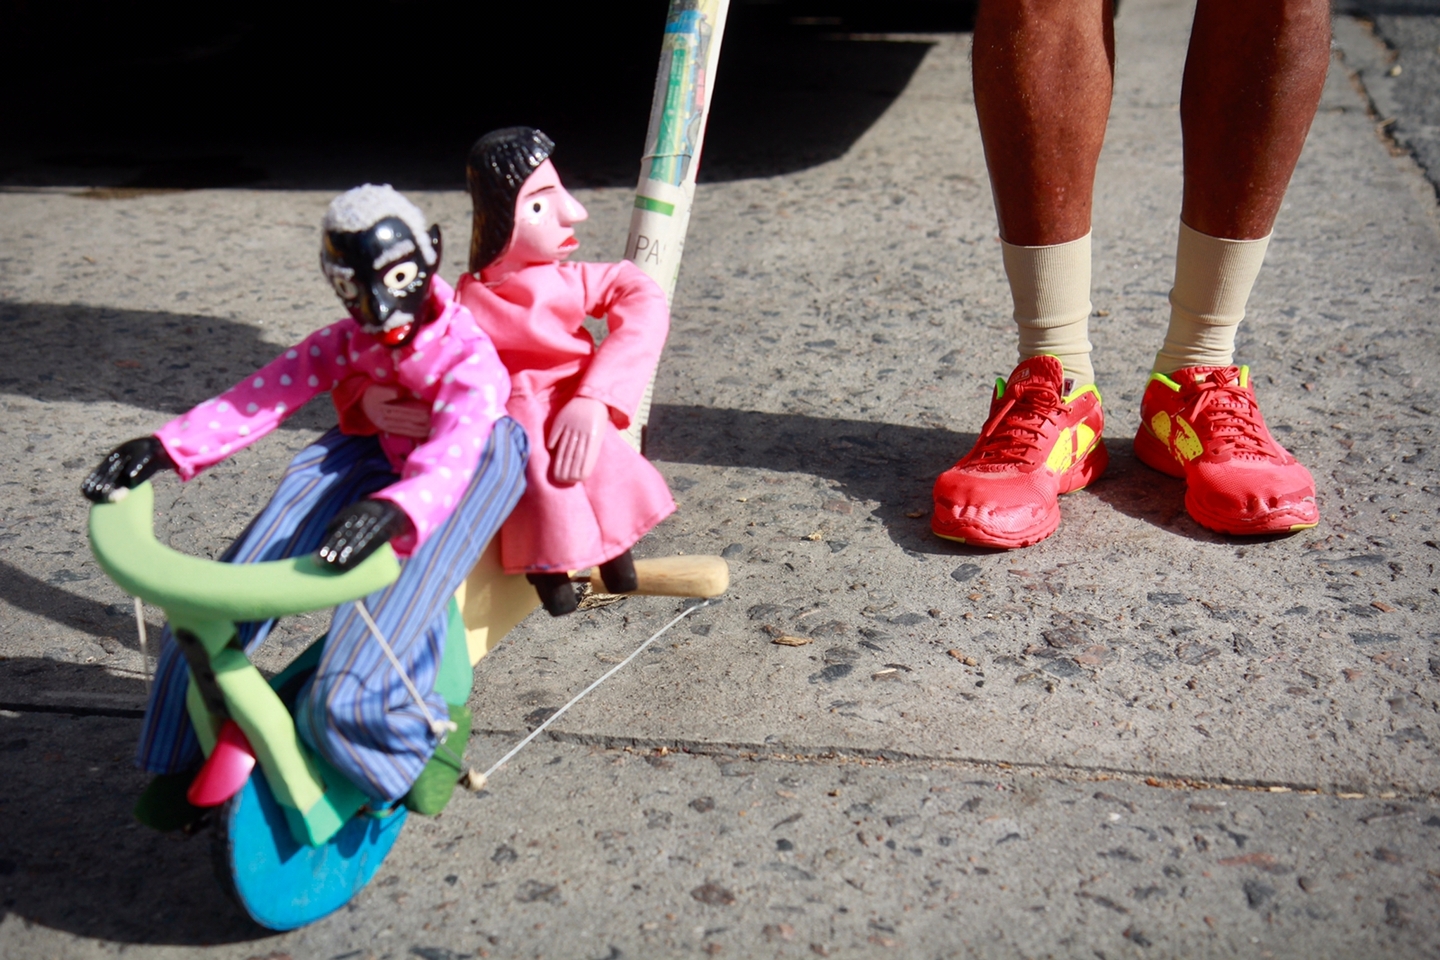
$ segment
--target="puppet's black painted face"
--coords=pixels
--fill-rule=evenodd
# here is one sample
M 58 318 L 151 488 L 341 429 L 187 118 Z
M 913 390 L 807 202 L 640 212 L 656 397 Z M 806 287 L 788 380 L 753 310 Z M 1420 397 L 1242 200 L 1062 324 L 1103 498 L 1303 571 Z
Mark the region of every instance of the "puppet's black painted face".
M 367 331 L 393 347 L 406 342 L 420 326 L 432 319 L 426 308 L 435 265 L 427 264 L 419 243 L 407 225 L 397 217 L 387 217 L 365 231 L 357 233 L 330 232 L 325 235 L 322 252 L 322 268 L 351 315 Z M 439 228 L 435 225 L 428 233 L 438 264 L 440 245 Z

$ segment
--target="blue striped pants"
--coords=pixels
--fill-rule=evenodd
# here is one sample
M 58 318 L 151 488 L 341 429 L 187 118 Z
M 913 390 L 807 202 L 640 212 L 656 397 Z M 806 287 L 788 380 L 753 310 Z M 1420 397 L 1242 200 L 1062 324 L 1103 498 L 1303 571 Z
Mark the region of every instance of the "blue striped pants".
M 298 698 L 295 721 L 302 738 L 371 797 L 386 802 L 406 794 L 438 744 L 423 713 L 351 602 L 336 607 L 319 667 Z M 448 718 L 447 705 L 433 689 L 447 634 L 447 603 L 523 493 L 528 444 L 524 430 L 511 418 L 497 420 L 467 492 L 449 518 L 403 565 L 396 582 L 362 600 L 435 718 Z M 295 457 L 270 502 L 220 558 L 229 563 L 254 563 L 304 555 L 320 547 L 329 521 L 343 508 L 390 485 L 397 479 L 374 437 L 346 436 L 336 427 Z M 184 704 L 189 672 L 167 624 L 163 634 L 156 675 L 142 729 L 136 764 L 153 773 L 179 772 L 197 765 L 201 752 Z M 249 655 L 264 642 L 276 621 L 237 624 L 240 643 Z

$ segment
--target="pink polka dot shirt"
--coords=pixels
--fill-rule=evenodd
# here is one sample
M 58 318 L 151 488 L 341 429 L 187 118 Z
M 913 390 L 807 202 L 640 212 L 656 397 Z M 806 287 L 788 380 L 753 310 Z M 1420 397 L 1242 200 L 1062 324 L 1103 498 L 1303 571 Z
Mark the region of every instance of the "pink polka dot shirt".
M 400 556 L 408 556 L 449 516 L 468 486 L 495 420 L 505 415 L 511 383 L 491 341 L 464 306 L 452 300 L 453 291 L 437 277 L 431 291 L 444 307 L 440 315 L 402 348 L 387 347 L 348 317 L 321 329 L 227 391 L 167 423 L 156 433 L 185 481 L 273 430 L 287 417 L 319 393 L 339 388 L 352 394 L 372 382 L 396 387 L 406 396 L 431 405 L 431 433 L 426 441 L 380 433 L 380 444 L 400 480 L 373 495 L 399 506 L 412 522 L 413 531 L 390 542 Z M 353 418 L 341 418 L 341 430 L 353 434 Z

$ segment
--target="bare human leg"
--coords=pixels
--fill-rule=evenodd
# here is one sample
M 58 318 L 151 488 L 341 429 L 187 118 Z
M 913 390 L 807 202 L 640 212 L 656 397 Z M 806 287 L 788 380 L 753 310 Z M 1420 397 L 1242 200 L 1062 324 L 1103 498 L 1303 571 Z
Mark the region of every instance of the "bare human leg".
M 1030 545 L 1050 535 L 1059 523 L 1058 495 L 1084 486 L 1104 471 L 1107 455 L 1100 438 L 1104 420 L 1089 358 L 1090 220 L 1094 177 L 1109 111 L 1114 69 L 1110 0 L 985 0 L 979 7 L 973 45 L 974 89 L 1018 327 L 1020 365 L 997 390 L 976 447 L 936 481 L 932 530 L 942 538 L 1006 549 Z
M 1199 0 L 1187 58 L 1181 104 L 1184 144 L 1185 183 L 1170 324 L 1142 403 L 1142 426 L 1136 438 L 1136 454 L 1149 465 L 1187 480 L 1186 507 L 1193 518 L 1210 529 L 1237 534 L 1286 532 L 1313 526 L 1319 521 L 1313 481 L 1307 470 L 1269 436 L 1245 368 L 1231 367 L 1235 334 L 1262 263 L 1269 235 L 1316 110 L 1329 58 L 1329 4 L 1323 0 Z

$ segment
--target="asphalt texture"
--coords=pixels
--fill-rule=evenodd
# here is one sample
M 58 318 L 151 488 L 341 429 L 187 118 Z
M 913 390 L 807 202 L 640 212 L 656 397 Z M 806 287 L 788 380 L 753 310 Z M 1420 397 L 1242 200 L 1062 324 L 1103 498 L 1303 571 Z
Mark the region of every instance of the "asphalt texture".
M 15 160 L 0 191 L 0 317 L 7 350 L 0 372 L 0 565 L 0 810 L 0 953 L 7 957 L 425 958 L 695 956 L 1432 956 L 1440 951 L 1440 515 L 1436 437 L 1440 227 L 1433 186 L 1370 82 L 1391 52 L 1363 22 L 1339 17 L 1333 69 L 1238 341 L 1273 431 L 1316 475 L 1323 522 L 1292 537 L 1240 541 L 1208 533 L 1184 514 L 1182 484 L 1139 465 L 1130 449 L 1144 377 L 1164 327 L 1180 194 L 1178 91 L 1190 6 L 1127 0 L 1117 24 L 1117 90 L 1097 186 L 1093 338 L 1112 463 L 1103 481 L 1065 499 L 1059 533 L 1024 552 L 968 550 L 928 534 L 931 482 L 974 441 L 994 378 L 1013 365 L 1013 331 L 970 87 L 966 33 L 815 35 L 829 71 L 776 78 L 765 120 L 804 115 L 831 134 L 834 157 L 740 151 L 699 191 L 648 443 L 681 508 L 638 545 L 639 556 L 719 552 L 733 569 L 727 601 L 691 614 L 474 793 L 459 795 L 438 819 L 413 818 L 376 880 L 345 910 L 294 934 L 270 935 L 240 917 L 211 878 L 209 834 L 155 835 L 127 813 L 146 778 L 129 765 L 147 684 L 128 599 L 97 570 L 86 545 L 79 479 L 106 451 L 232 383 L 337 312 L 315 264 L 316 224 L 335 188 L 317 170 L 221 190 L 77 183 L 58 185 L 41 159 Z M 532 615 L 477 667 L 469 761 L 482 769 L 676 614 L 679 600 L 634 598 L 557 620 Z M 158 483 L 157 530 L 173 547 L 214 557 L 259 509 L 289 457 L 334 419 L 318 401 L 274 434 L 191 483 Z M 604 184 L 583 189 L 582 257 L 620 256 L 631 193 Z M 459 250 L 469 203 L 459 188 L 411 191 Z M 256 660 L 274 671 L 325 626 L 319 613 L 290 622 Z M 868 127 L 825 128 L 830 103 L 868 104 Z

